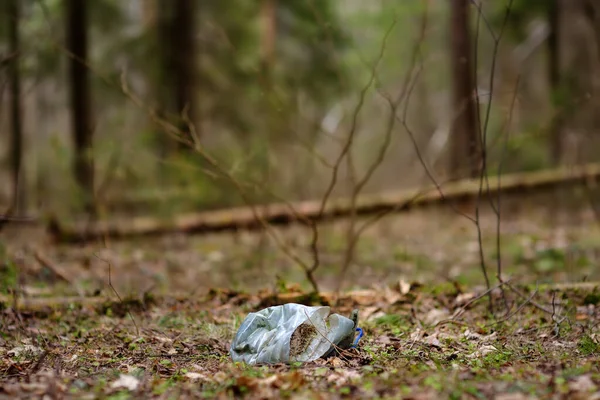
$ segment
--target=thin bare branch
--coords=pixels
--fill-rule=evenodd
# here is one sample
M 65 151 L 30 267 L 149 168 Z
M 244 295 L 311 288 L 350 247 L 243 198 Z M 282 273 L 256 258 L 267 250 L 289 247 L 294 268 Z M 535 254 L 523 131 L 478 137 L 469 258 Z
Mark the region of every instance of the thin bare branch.
M 120 303 L 123 303 L 123 300 L 114 286 L 112 282 L 112 263 L 109 261 L 101 257 L 96 253 L 94 253 L 94 256 L 101 261 L 107 264 L 108 268 L 108 282 L 109 286 L 118 299 Z M 139 336 L 140 334 L 139 328 L 131 312 L 127 309 L 127 313 L 131 320 L 136 330 L 136 335 Z

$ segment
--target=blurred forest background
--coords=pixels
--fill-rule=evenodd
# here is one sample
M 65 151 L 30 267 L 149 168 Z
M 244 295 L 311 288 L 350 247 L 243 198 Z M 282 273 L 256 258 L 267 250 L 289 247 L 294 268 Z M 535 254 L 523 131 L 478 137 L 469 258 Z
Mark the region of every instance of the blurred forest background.
M 505 398 L 585 398 L 600 387 L 600 4 L 600 0 L 0 0 L 0 355 L 0 396 L 58 398 L 63 394 L 102 394 L 102 398 L 172 398 L 287 398 L 291 396 L 349 398 Z M 230 362 L 230 340 L 248 312 L 286 303 L 330 305 L 343 315 L 360 308 L 360 345 L 347 354 L 306 365 L 247 368 Z M 300 360 L 306 344 L 323 332 L 306 321 L 284 341 L 267 343 L 287 360 Z M 327 320 L 328 329 L 340 323 L 334 318 Z
M 364 188 L 367 193 L 431 183 L 422 165 L 427 164 L 437 181 L 473 176 L 478 165 L 476 148 L 488 104 L 493 101 L 485 131 L 489 174 L 497 173 L 502 158 L 502 172 L 531 171 L 561 164 L 570 165 L 598 160 L 600 101 L 595 94 L 600 84 L 600 8 L 593 0 L 371 0 L 221 0 L 3 0 L 0 28 L 0 132 L 0 207 L 9 210 L 17 194 L 20 211 L 66 215 L 100 205 L 113 212 L 166 214 L 244 204 L 231 182 L 221 178 L 198 152 L 174 139 L 156 119 L 169 121 L 182 139 L 192 141 L 241 182 L 261 183 L 252 195 L 257 202 L 274 201 L 271 192 L 288 200 L 320 198 L 330 182 L 331 168 L 351 133 L 350 163 L 342 163 L 334 195 L 345 195 L 352 189 L 352 176 L 365 175 L 389 138 L 384 159 Z M 130 97 L 140 98 L 143 108 Z

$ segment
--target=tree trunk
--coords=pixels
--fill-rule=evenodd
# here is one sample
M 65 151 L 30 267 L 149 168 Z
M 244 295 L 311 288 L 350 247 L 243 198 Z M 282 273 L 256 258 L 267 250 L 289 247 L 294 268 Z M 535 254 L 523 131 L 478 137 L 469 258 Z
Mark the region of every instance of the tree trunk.
M 277 28 L 276 27 L 276 9 L 277 7 L 276 0 L 262 0 L 261 7 L 261 60 L 263 73 L 267 78 L 274 62 L 276 37 Z
M 149 31 L 155 28 L 157 19 L 157 5 L 156 0 L 142 0 L 141 4 L 141 11 L 143 24 L 145 28 Z
M 258 139 L 260 142 L 263 176 L 264 182 L 271 182 L 271 177 L 270 159 L 271 153 L 271 142 L 276 132 L 278 123 L 278 115 L 274 112 L 273 91 L 273 72 L 275 60 L 275 50 L 277 30 L 276 18 L 277 0 L 261 0 L 260 25 L 261 30 L 260 45 L 261 69 L 261 85 L 263 93 L 262 99 L 263 119 L 263 134 Z
M 196 103 L 195 99 L 196 85 L 196 69 L 195 28 L 195 16 L 197 0 L 175 0 L 175 17 L 173 21 L 173 38 L 172 47 L 175 52 L 174 56 L 175 68 L 175 87 L 174 85 L 176 104 L 177 110 L 181 113 L 185 112 L 192 123 L 196 124 Z M 192 135 L 191 134 L 188 124 L 184 122 L 182 130 L 188 135 Z
M 92 155 L 93 137 L 91 95 L 87 65 L 88 59 L 88 35 L 87 26 L 88 22 L 87 15 L 88 0 L 67 0 L 67 47 L 71 54 L 69 58 L 70 98 L 71 108 L 71 120 L 75 151 L 74 163 L 73 165 L 75 178 L 82 191 L 84 205 L 86 212 L 94 214 L 95 210 L 94 203 L 94 168 Z
M 21 92 L 20 61 L 20 40 L 19 29 L 21 0 L 7 0 L 7 8 L 9 50 L 10 57 L 9 66 L 10 104 L 11 136 L 11 151 L 12 189 L 13 197 L 11 209 L 12 213 L 22 213 L 25 205 L 25 185 L 22 167 L 23 144 L 22 121 Z
M 196 86 L 197 82 L 196 51 L 195 28 L 197 0 L 160 0 L 159 19 L 159 43 L 161 50 L 160 60 L 161 110 L 165 116 L 174 119 L 175 125 L 179 127 L 183 134 L 185 139 L 192 140 L 191 131 L 187 119 L 193 123 L 197 134 L 200 135 L 197 118 Z M 173 151 L 175 146 L 169 146 Z
M 588 20 L 594 32 L 595 39 L 597 50 L 597 56 L 600 57 L 600 4 L 598 4 L 597 0 L 583 0 L 582 6 L 584 15 Z M 554 0 L 555 3 L 561 0 Z
M 464 169 L 468 169 L 468 177 L 477 177 L 480 172 L 481 146 L 477 121 L 475 94 L 476 94 L 475 79 L 473 72 L 470 31 L 469 26 L 469 0 L 451 0 L 451 54 L 453 97 L 453 118 L 451 136 L 451 175 L 455 180 L 464 176 Z
M 262 179 L 268 186 L 272 180 L 271 161 L 271 139 L 276 128 L 275 114 L 273 112 L 273 105 L 271 101 L 273 92 L 272 79 L 275 51 L 276 29 L 276 0 L 262 0 L 260 7 L 260 26 L 261 30 L 260 39 L 261 75 L 261 83 L 263 94 L 262 106 L 264 118 L 263 134 L 258 139 L 260 142 L 260 156 L 262 175 Z M 268 244 L 268 233 L 266 229 L 261 229 L 261 235 L 256 250 L 259 265 L 263 266 L 267 260 Z M 265 201 L 264 195 L 259 195 L 258 201 Z
M 549 34 L 547 43 L 548 45 L 548 75 L 552 101 L 553 113 L 550 130 L 550 142 L 551 158 L 554 165 L 558 165 L 561 163 L 563 147 L 564 101 L 561 97 L 560 93 L 561 85 L 560 62 L 560 47 L 559 43 L 560 33 L 560 0 L 549 0 L 548 12 Z

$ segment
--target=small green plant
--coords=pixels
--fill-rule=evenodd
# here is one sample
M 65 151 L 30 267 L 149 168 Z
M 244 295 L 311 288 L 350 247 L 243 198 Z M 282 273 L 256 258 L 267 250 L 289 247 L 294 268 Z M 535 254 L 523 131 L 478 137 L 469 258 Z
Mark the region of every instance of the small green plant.
M 578 344 L 578 349 L 582 355 L 587 356 L 600 352 L 600 345 L 593 340 L 589 335 L 584 335 L 580 340 Z
M 130 399 L 131 397 L 130 393 L 129 392 L 125 390 L 121 390 L 109 396 L 108 399 L 113 400 L 121 400 Z
M 429 375 L 424 379 L 423 384 L 426 386 L 430 387 L 438 392 L 444 391 L 443 390 L 444 386 L 444 382 L 442 382 L 442 378 L 440 376 L 436 375 Z
M 538 252 L 536 255 L 536 258 L 534 262 L 534 268 L 539 272 L 550 272 L 564 267 L 566 258 L 563 250 L 553 248 L 549 248 Z
M 387 314 L 376 319 L 375 324 L 379 327 L 386 328 L 403 327 L 410 326 L 410 322 L 408 322 L 406 318 L 400 315 L 396 314 Z
M 595 291 L 591 293 L 588 293 L 585 297 L 583 301 L 584 305 L 598 305 L 600 302 L 600 293 L 599 293 Z
M 485 363 L 491 367 L 500 367 L 508 363 L 512 360 L 513 353 L 509 351 L 497 351 L 486 355 L 483 359 Z
M 0 293 L 6 294 L 15 289 L 18 283 L 18 270 L 15 264 L 10 260 L 4 257 L 4 261 L 0 265 Z

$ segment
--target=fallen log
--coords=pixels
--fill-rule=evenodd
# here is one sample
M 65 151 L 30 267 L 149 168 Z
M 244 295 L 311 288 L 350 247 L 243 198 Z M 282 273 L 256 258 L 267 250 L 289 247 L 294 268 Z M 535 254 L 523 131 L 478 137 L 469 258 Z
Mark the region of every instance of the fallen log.
M 271 225 L 288 225 L 294 223 L 320 222 L 353 215 L 370 215 L 386 212 L 401 212 L 420 207 L 448 203 L 458 203 L 474 199 L 478 196 L 481 183 L 477 180 L 463 180 L 445 184 L 440 192 L 433 186 L 424 191 L 418 190 L 390 191 L 372 195 L 363 195 L 358 197 L 354 212 L 350 198 L 331 199 L 321 214 L 321 200 L 316 200 L 288 203 L 278 203 L 254 206 L 254 210 L 250 206 L 179 215 L 167 220 L 153 217 L 137 217 L 126 220 L 121 218 L 117 221 L 100 221 L 94 224 L 84 223 L 60 223 L 52 221 L 48 230 L 55 240 L 63 242 L 82 242 L 106 238 L 123 238 L 166 234 L 176 232 L 195 234 L 226 231 L 261 229 L 263 225 L 259 219 Z M 503 195 L 591 183 L 600 177 L 600 163 L 585 165 L 532 172 L 502 175 L 500 188 L 497 176 L 490 177 L 485 189 L 492 195 L 497 195 L 499 190 Z M 256 218 L 255 212 L 260 218 Z

